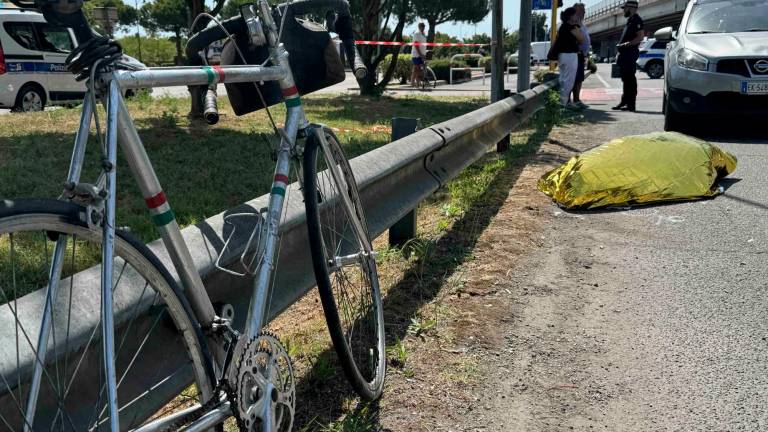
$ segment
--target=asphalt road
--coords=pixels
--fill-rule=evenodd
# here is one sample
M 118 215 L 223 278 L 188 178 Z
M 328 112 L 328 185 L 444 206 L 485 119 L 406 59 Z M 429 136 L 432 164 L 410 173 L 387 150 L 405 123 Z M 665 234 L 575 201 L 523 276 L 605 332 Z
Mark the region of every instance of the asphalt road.
M 737 171 L 722 183 L 727 192 L 716 199 L 615 211 L 569 213 L 550 206 L 553 221 L 542 236 L 543 246 L 510 276 L 515 285 L 534 293 L 526 302 L 515 328 L 509 331 L 510 351 L 518 353 L 511 362 L 513 373 L 498 376 L 502 395 L 488 402 L 505 414 L 495 416 L 501 430 L 620 430 L 633 431 L 672 430 L 683 431 L 768 430 L 768 274 L 768 192 L 765 169 L 768 164 L 768 140 L 765 133 L 744 133 L 744 127 L 758 119 L 735 118 L 702 120 L 691 130 L 739 157 Z M 620 81 L 610 79 L 608 65 L 601 65 L 599 74 L 585 82 L 584 100 L 592 107 L 586 113 L 588 125 L 576 127 L 573 138 L 562 141 L 580 151 L 621 136 L 662 130 L 660 81 L 641 76 L 637 113 L 610 111 L 618 99 Z M 542 382 L 551 387 L 536 393 Z

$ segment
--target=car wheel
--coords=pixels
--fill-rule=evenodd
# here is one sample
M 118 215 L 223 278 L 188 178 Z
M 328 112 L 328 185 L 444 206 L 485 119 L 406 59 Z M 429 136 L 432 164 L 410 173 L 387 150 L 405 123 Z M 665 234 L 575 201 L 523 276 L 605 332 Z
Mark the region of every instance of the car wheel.
M 17 95 L 14 107 L 14 111 L 19 112 L 28 112 L 41 111 L 45 108 L 46 98 L 44 90 L 39 85 L 33 84 L 29 84 L 24 86 L 23 86 Z
M 664 72 L 663 63 L 658 61 L 649 62 L 646 66 L 646 72 L 651 79 L 658 79 L 662 77 Z
M 664 131 L 675 131 L 682 132 L 685 126 L 685 122 L 684 118 L 682 114 L 674 110 L 669 102 L 669 100 L 664 94 L 663 101 L 664 123 Z

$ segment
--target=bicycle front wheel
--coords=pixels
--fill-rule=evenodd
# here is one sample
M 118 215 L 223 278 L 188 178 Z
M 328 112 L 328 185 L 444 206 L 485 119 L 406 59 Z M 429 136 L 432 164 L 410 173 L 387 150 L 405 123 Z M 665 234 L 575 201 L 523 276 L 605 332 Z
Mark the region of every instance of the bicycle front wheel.
M 310 134 L 305 148 L 303 170 L 306 213 L 310 247 L 315 275 L 330 334 L 344 372 L 357 393 L 366 400 L 375 400 L 381 395 L 385 372 L 385 340 L 382 303 L 376 264 L 355 180 L 349 164 L 343 154 L 338 140 L 331 130 L 323 128 L 315 132 L 323 137 Z M 322 138 L 327 144 L 324 149 L 320 142 Z
M 85 207 L 54 200 L 18 200 L 0 202 L 0 375 L 0 423 L 10 430 L 72 431 L 108 430 L 109 424 L 101 333 L 102 314 L 100 310 L 101 229 L 89 228 L 85 221 Z M 165 418 L 213 397 L 214 381 L 212 366 L 201 331 L 178 285 L 154 254 L 144 244 L 119 231 L 115 240 L 114 279 L 115 364 L 121 430 L 128 430 L 139 426 L 148 419 Z M 55 284 L 50 284 L 51 265 L 56 247 L 61 250 L 61 269 Z M 50 314 L 44 313 L 47 294 L 51 300 Z M 47 336 L 40 337 L 42 328 L 48 328 Z M 46 339 L 47 345 L 37 342 Z

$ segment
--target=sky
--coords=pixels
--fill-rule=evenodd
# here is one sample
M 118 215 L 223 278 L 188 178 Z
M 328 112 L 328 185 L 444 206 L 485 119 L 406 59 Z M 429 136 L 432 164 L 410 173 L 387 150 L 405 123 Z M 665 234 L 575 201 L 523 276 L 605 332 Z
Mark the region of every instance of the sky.
M 489 13 L 484 20 L 477 24 L 455 23 L 445 23 L 438 26 L 438 31 L 457 37 L 460 39 L 476 34 L 485 33 L 491 35 L 491 14 Z M 515 30 L 519 28 L 520 0 L 503 0 L 503 26 L 510 30 Z M 132 5 L 138 4 L 140 7 L 146 0 L 124 0 L 127 4 Z M 416 29 L 416 22 L 406 28 L 404 34 L 412 34 Z M 597 3 L 599 0 L 582 0 L 589 9 L 589 5 Z M 577 0 L 563 0 L 565 6 L 571 6 Z M 206 3 L 213 3 L 210 0 Z
M 438 31 L 463 39 L 472 35 L 485 33 L 490 35 L 492 30 L 491 17 L 490 12 L 483 21 L 477 24 L 455 23 L 446 23 L 438 26 Z M 518 30 L 520 22 L 520 0 L 503 0 L 503 26 L 510 30 Z M 589 9 L 589 5 L 598 3 L 600 0 L 579 0 L 587 5 L 587 10 Z M 572 6 L 578 0 L 563 0 L 564 7 Z M 412 34 L 416 29 L 416 23 L 406 29 L 405 34 Z M 551 16 L 548 11 L 537 11 L 540 12 L 546 12 L 547 16 Z M 548 24 L 550 18 L 547 19 Z

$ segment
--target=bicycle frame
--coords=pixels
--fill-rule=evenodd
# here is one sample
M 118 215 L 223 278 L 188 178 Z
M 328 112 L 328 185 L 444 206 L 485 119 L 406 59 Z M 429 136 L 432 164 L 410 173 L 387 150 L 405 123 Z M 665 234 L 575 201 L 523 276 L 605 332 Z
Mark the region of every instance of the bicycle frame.
M 118 144 L 123 152 L 169 255 L 198 321 L 204 329 L 210 327 L 217 317 L 165 195 L 136 129 L 122 95 L 125 90 L 150 87 L 270 81 L 277 81 L 281 87 L 287 111 L 285 126 L 280 143 L 266 218 L 267 227 L 263 258 L 255 278 L 244 337 L 254 338 L 267 322 L 268 294 L 275 267 L 279 242 L 279 226 L 289 179 L 290 162 L 299 130 L 310 128 L 304 112 L 288 61 L 288 53 L 278 41 L 277 27 L 273 20 L 267 0 L 259 0 L 257 4 L 274 66 L 177 67 L 130 71 L 118 71 L 100 76 L 94 86 L 107 110 L 106 149 L 106 197 L 104 205 L 101 286 L 104 323 L 102 330 L 105 368 L 108 379 L 108 398 L 111 429 L 119 430 L 112 316 L 113 255 L 115 236 L 116 158 Z M 44 364 L 52 311 L 49 302 L 55 297 L 57 282 L 61 273 L 61 260 L 66 240 L 60 239 L 55 249 L 46 296 L 47 300 L 38 340 L 39 353 L 34 368 L 31 389 L 28 400 L 27 425 L 31 430 L 34 420 L 34 408 Z M 86 144 L 94 108 L 91 91 L 86 94 L 71 161 L 68 179 L 70 185 L 78 182 L 84 161 Z M 226 418 L 229 409 L 220 408 L 210 413 L 188 430 L 203 430 Z M 330 155 L 330 148 L 319 131 L 324 154 Z M 354 211 L 347 196 L 342 202 L 348 211 Z M 340 177 L 339 168 L 331 166 L 333 177 Z M 355 225 L 355 229 L 364 234 L 364 227 Z M 371 244 L 363 246 L 370 253 Z

